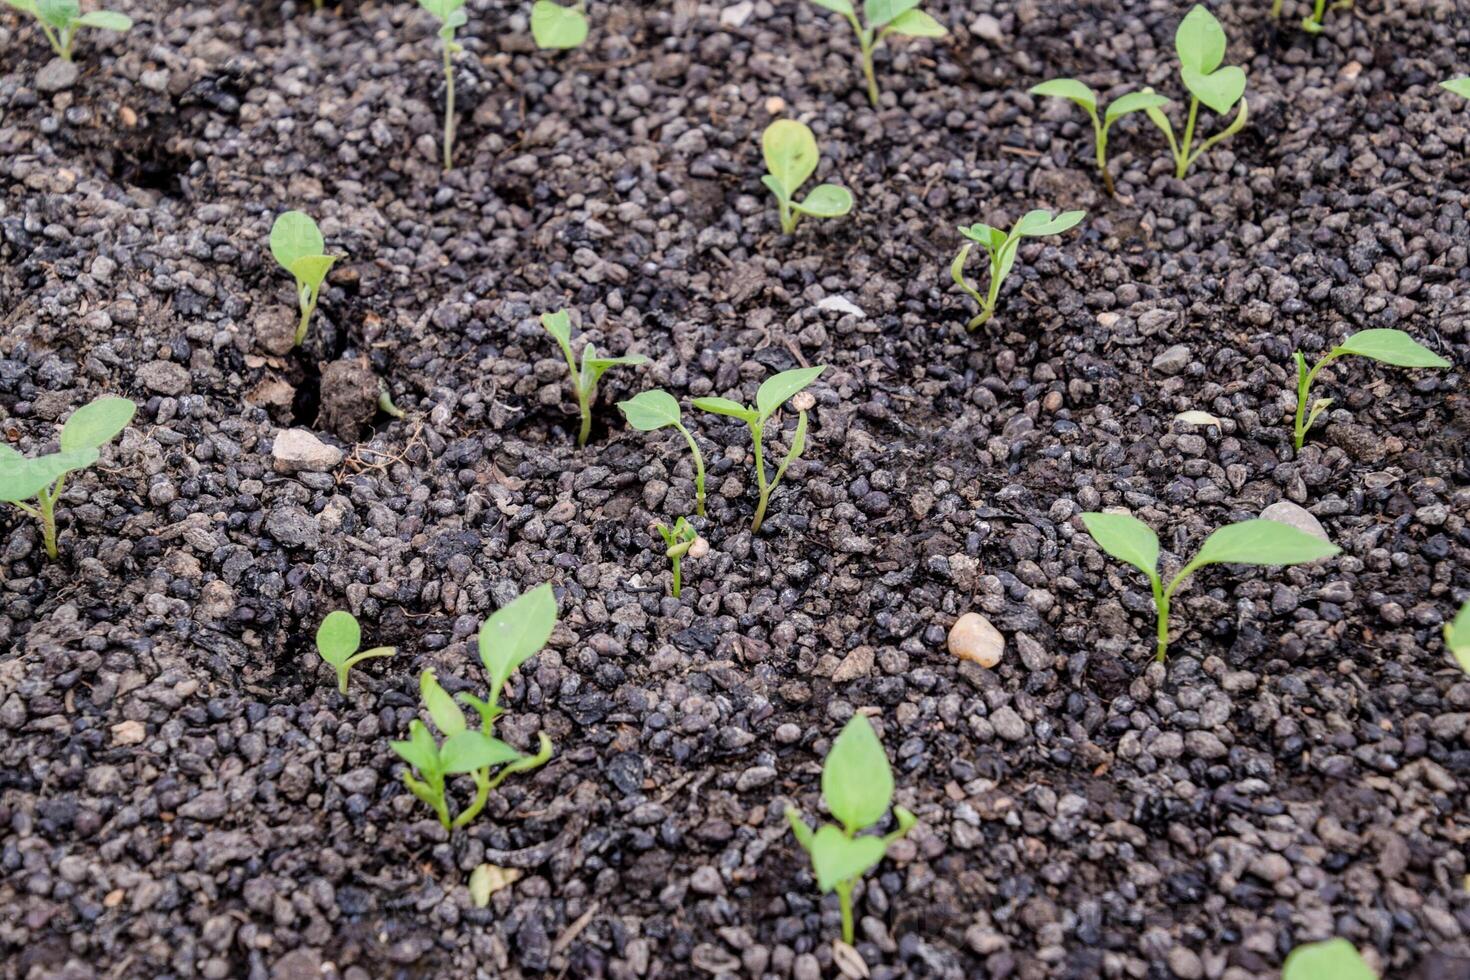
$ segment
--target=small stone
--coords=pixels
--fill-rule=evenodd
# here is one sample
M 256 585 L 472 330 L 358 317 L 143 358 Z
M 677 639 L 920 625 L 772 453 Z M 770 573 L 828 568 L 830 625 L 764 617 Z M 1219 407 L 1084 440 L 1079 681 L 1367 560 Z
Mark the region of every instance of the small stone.
M 860 646 L 848 653 L 833 673 L 832 677 L 833 683 L 844 683 L 868 676 L 873 666 L 875 658 L 875 653 L 872 647 Z
M 817 308 L 824 311 L 834 311 L 846 315 L 851 315 L 861 318 L 866 318 L 866 313 L 859 307 L 841 295 L 832 295 L 824 298 L 817 303 Z
M 275 469 L 280 473 L 311 472 L 329 472 L 342 462 L 343 451 L 324 443 L 305 427 L 280 431 L 275 438 L 272 448 Z
M 257 343 L 266 353 L 280 356 L 288 353 L 295 347 L 295 334 L 298 324 L 298 315 L 293 313 L 292 308 L 282 305 L 269 305 L 258 311 L 252 321 Z
M 723 894 L 725 890 L 725 884 L 718 870 L 709 864 L 695 870 L 689 881 L 690 888 L 698 894 L 713 895 Z
M 51 60 L 36 73 L 35 84 L 38 91 L 49 95 L 69 89 L 75 84 L 79 74 L 78 66 L 73 62 L 64 60 L 58 57 Z
M 266 529 L 275 540 L 288 547 L 304 547 L 312 550 L 319 546 L 321 535 L 319 520 L 300 506 L 293 505 L 273 509 L 266 518 L 265 525 Z
M 1192 356 L 1190 348 L 1184 345 L 1173 345 L 1155 357 L 1152 363 L 1152 369 L 1157 372 L 1166 376 L 1173 376 L 1182 373 L 1189 364 Z
M 974 662 L 985 668 L 993 668 L 999 663 L 1004 649 L 1004 637 L 984 616 L 974 612 L 968 612 L 959 617 L 949 632 L 947 644 L 949 652 L 956 657 Z
M 1260 518 L 1287 525 L 1325 541 L 1330 540 L 1325 530 L 1315 516 L 1297 504 L 1286 500 L 1282 500 L 1268 506 L 1261 512 Z
M 993 44 L 1002 44 L 1005 40 L 999 20 L 990 14 L 981 14 L 970 26 L 971 33 L 983 40 Z
M 745 24 L 754 10 L 755 6 L 753 0 L 741 0 L 722 9 L 720 15 L 720 22 L 723 27 L 739 28 Z
M 185 818 L 203 821 L 212 821 L 220 819 L 229 812 L 229 803 L 223 792 L 215 790 L 201 793 L 193 799 L 186 802 L 178 808 L 178 815 Z
M 177 396 L 188 390 L 190 386 L 189 372 L 180 364 L 169 361 L 151 361 L 141 366 L 136 373 L 136 379 L 145 387 L 158 394 L 166 396 Z
M 1260 855 L 1251 862 L 1248 869 L 1250 873 L 1263 880 L 1274 884 L 1283 880 L 1291 874 L 1291 864 L 1283 855 L 1268 852 Z
M 134 720 L 127 720 L 111 727 L 114 745 L 137 745 L 144 741 L 146 734 L 146 729 L 142 722 Z
M 991 713 L 990 718 L 991 723 L 998 735 L 1005 740 L 1015 742 L 1025 738 L 1027 731 L 1025 723 L 1011 706 L 1006 705 Z

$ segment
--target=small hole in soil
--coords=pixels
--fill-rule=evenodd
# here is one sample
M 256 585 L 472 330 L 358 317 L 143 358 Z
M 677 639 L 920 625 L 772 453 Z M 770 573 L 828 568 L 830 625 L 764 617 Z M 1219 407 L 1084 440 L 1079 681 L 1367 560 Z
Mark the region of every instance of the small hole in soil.
M 302 372 L 302 376 L 296 387 L 292 405 L 292 420 L 294 425 L 310 427 L 315 425 L 321 405 L 321 372 L 315 359 L 303 353 L 302 348 L 295 348 L 296 359 Z
M 188 156 L 170 151 L 165 146 L 166 134 L 158 131 L 135 138 L 122 141 L 120 145 L 111 150 L 107 168 L 111 177 L 121 184 L 157 191 L 172 197 L 184 197 L 183 180 L 193 162 Z

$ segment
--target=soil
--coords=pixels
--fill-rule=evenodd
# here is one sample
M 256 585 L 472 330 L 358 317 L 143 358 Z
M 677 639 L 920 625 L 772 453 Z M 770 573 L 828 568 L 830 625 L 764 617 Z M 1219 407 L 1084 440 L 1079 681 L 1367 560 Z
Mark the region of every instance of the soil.
M 457 169 L 443 176 L 436 157 L 444 85 L 430 18 L 412 3 L 114 2 L 139 22 L 127 37 L 84 31 L 72 85 L 38 90 L 50 53 L 32 23 L 0 13 L 0 419 L 12 446 L 40 452 L 72 409 L 105 392 L 139 401 L 137 421 L 62 498 L 61 560 L 46 561 L 34 523 L 10 508 L 0 520 L 0 977 L 835 977 L 836 900 L 823 899 L 781 816 L 787 802 L 818 815 L 820 759 L 853 711 L 872 713 L 918 825 L 858 891 L 858 951 L 872 977 L 1268 978 L 1296 943 L 1343 935 L 1390 978 L 1469 977 L 1470 683 L 1442 652 L 1440 626 L 1470 594 L 1470 411 L 1463 370 L 1470 344 L 1470 110 L 1435 84 L 1470 65 L 1470 14 L 1453 0 L 1361 1 L 1315 37 L 1267 19 L 1267 1 L 1220 5 L 1233 62 L 1248 69 L 1251 124 L 1177 181 L 1159 136 L 1138 116 L 1113 131 L 1114 200 L 1101 193 L 1081 112 L 1024 94 L 1038 80 L 1071 74 L 1113 94 L 1146 83 L 1179 98 L 1171 37 L 1185 3 L 927 0 L 951 37 L 889 46 L 879 54 L 882 106 L 868 106 L 843 23 L 805 1 L 592 3 L 592 39 L 566 55 L 533 50 L 524 4 L 473 1 L 456 68 L 460 117 Z M 404 787 L 387 741 L 406 733 L 425 666 L 452 689 L 484 690 L 472 636 L 493 609 L 550 579 L 562 613 L 551 643 L 512 683 L 502 735 L 523 748 L 543 729 L 557 746 L 548 766 L 505 782 L 478 823 L 450 838 Z M 749 442 L 738 421 L 686 413 L 709 458 L 708 556 L 687 562 L 681 601 L 648 526 L 694 510 L 689 454 L 678 436 L 630 431 L 611 404 L 645 387 L 747 400 L 770 372 L 823 363 L 805 456 L 788 474 L 757 537 Z M 1081 531 L 1080 511 L 1123 506 L 1158 529 L 1173 568 L 1213 529 L 1285 499 L 1315 514 L 1343 554 L 1310 567 L 1202 571 L 1176 601 L 1170 662 L 1152 663 L 1149 588 Z M 961 223 L 1007 224 L 1031 207 L 1087 209 L 1077 231 L 1024 245 L 991 325 L 966 335 L 973 309 L 947 278 Z M 809 122 L 825 156 L 819 175 L 854 191 L 855 213 L 784 235 L 760 179 L 759 132 L 778 114 Z M 1344 360 L 1318 382 L 1335 403 L 1299 454 L 1290 449 L 1294 349 L 1317 355 L 1357 328 L 1405 328 L 1457 367 L 1411 372 Z M 338 261 L 302 349 L 289 348 L 295 290 L 264 249 L 272 216 L 294 206 L 317 216 Z M 591 443 L 581 452 L 565 369 L 535 315 L 564 305 L 597 349 L 653 359 L 604 378 Z M 366 642 L 400 651 L 357 668 L 345 699 L 310 644 L 317 623 L 337 607 L 360 616 Z M 983 612 L 1008 641 L 994 671 L 950 656 L 945 632 L 964 611 Z M 272 441 L 300 425 L 346 453 L 332 472 L 276 472 Z M 476 909 L 466 880 L 485 861 L 523 874 Z M 376 411 L 368 372 L 385 382 L 404 419 Z M 1175 420 L 1185 409 L 1217 415 L 1218 428 Z M 818 309 L 836 296 L 863 312 Z

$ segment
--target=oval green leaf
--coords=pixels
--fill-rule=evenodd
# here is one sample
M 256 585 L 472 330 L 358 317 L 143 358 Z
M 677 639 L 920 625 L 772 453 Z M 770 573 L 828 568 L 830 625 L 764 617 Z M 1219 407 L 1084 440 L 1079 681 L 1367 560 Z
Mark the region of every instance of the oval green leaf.
M 405 741 L 389 741 L 390 748 L 409 764 L 420 772 L 425 774 L 439 771 L 438 747 L 432 736 L 420 720 L 415 719 L 410 722 L 410 738 Z
M 581 45 L 588 35 L 588 20 L 580 8 L 563 6 L 553 0 L 536 0 L 532 7 L 531 20 L 531 30 L 537 46 L 543 49 L 562 50 L 575 48 Z
M 757 392 L 756 405 L 761 420 L 767 418 L 780 408 L 786 401 L 815 381 L 826 369 L 826 364 L 817 366 L 786 371 L 773 376 L 762 383 Z
M 677 400 L 667 392 L 660 389 L 654 389 L 639 393 L 630 399 L 618 402 L 617 406 L 632 427 L 640 431 L 651 431 L 681 423 L 681 412 Z
M 447 738 L 439 750 L 439 756 L 445 772 L 449 774 L 464 774 L 489 767 L 513 762 L 521 758 L 521 753 L 505 742 L 476 730 L 464 730 Z
M 292 271 L 293 264 L 304 257 L 322 255 L 325 249 L 324 239 L 316 223 L 309 215 L 297 210 L 290 210 L 279 215 L 273 224 L 269 241 L 270 250 L 279 264 L 288 271 Z
M 77 21 L 77 25 L 119 32 L 125 32 L 131 29 L 134 22 L 130 17 L 119 12 L 103 10 L 85 13 Z
M 1445 626 L 1444 631 L 1445 644 L 1455 658 L 1464 672 L 1470 675 L 1470 602 L 1466 602 L 1460 609 L 1453 621 Z
M 1159 543 L 1157 536 L 1148 525 L 1130 515 L 1095 512 L 1081 514 L 1081 519 L 1089 534 L 1106 553 L 1141 570 L 1153 581 L 1158 577 Z
M 814 134 L 804 123 L 789 119 L 779 119 L 769 125 L 762 134 L 762 150 L 768 172 L 783 188 L 787 199 L 791 198 L 816 169 L 819 157 L 818 149 Z
M 921 0 L 865 0 L 864 7 L 864 18 L 870 28 L 880 27 L 918 6 Z
M 1181 77 L 1187 89 L 1202 102 L 1217 113 L 1228 113 L 1243 95 L 1246 85 L 1246 73 L 1237 66 L 1227 66 L 1208 74 L 1200 73 L 1189 67 L 1181 69 Z
M 1292 950 L 1283 965 L 1282 980 L 1378 980 L 1377 974 L 1365 963 L 1353 944 L 1341 937 L 1328 940 L 1305 944 Z
M 948 32 L 942 24 L 926 12 L 916 9 L 911 9 L 895 17 L 888 25 L 887 32 L 900 36 L 924 38 L 936 38 L 946 36 Z
M 425 669 L 421 675 L 420 682 L 421 698 L 435 726 L 446 736 L 453 736 L 465 731 L 467 726 L 463 712 L 455 701 L 438 683 L 432 669 Z
M 813 836 L 810 852 L 820 891 L 824 894 L 830 893 L 837 885 L 862 876 L 882 861 L 887 849 L 886 841 L 879 837 L 867 836 L 848 838 L 835 825 L 825 824 Z
M 331 611 L 323 620 L 316 634 L 316 644 L 323 659 L 334 665 L 344 662 L 358 650 L 361 642 L 361 632 L 359 623 L 351 613 L 343 610 Z
M 846 188 L 830 184 L 822 184 L 817 187 L 802 201 L 794 206 L 797 211 L 807 216 L 825 218 L 839 217 L 849 213 L 853 206 L 853 197 Z
M 1089 112 L 1095 112 L 1097 103 L 1096 95 L 1091 88 L 1077 80 L 1069 78 L 1060 78 L 1046 81 L 1032 87 L 1029 92 L 1034 95 L 1067 99 L 1081 106 Z
M 1340 549 L 1329 542 L 1283 523 L 1267 519 L 1253 519 L 1223 527 L 1210 534 L 1189 564 L 1193 568 L 1208 564 L 1293 565 L 1315 561 L 1338 554 Z
M 1470 76 L 1465 76 L 1444 81 L 1440 83 L 1442 87 L 1451 92 L 1470 100 Z
M 550 583 L 543 583 L 522 595 L 491 615 L 481 627 L 478 638 L 479 652 L 484 665 L 491 676 L 493 691 L 498 692 L 512 673 L 524 662 L 545 646 L 556 624 L 557 612 L 556 601 Z
M 722 397 L 695 398 L 690 404 L 698 410 L 732 417 L 747 421 L 757 418 L 757 414 L 738 402 Z
M 1352 354 L 1395 366 L 1425 368 L 1449 368 L 1451 363 L 1420 344 L 1405 332 L 1396 329 L 1376 328 L 1362 331 L 1352 335 L 1332 352 L 1336 354 Z
M 41 18 L 50 26 L 57 29 L 64 29 L 80 16 L 81 11 L 78 0 L 37 0 L 36 9 Z
M 1176 31 L 1175 41 L 1176 49 L 1182 68 L 1189 68 L 1203 75 L 1213 72 L 1222 62 L 1226 52 L 1227 38 L 1217 19 L 1203 6 L 1196 4 L 1185 16 Z
M 64 451 L 83 449 L 96 449 L 111 441 L 130 423 L 135 414 L 137 406 L 129 399 L 113 396 L 106 396 L 95 400 L 72 413 L 63 427 L 59 439 L 60 448 Z
M 878 822 L 886 812 L 892 800 L 894 784 L 888 760 L 875 731 L 866 716 L 854 715 L 834 741 L 824 763 L 821 780 L 822 792 L 830 811 L 850 833 L 855 833 Z
M 1135 112 L 1150 109 L 1158 109 L 1169 104 L 1169 100 L 1160 94 L 1150 90 L 1128 93 L 1111 102 L 1105 112 L 1105 122 L 1110 124 L 1120 117 Z

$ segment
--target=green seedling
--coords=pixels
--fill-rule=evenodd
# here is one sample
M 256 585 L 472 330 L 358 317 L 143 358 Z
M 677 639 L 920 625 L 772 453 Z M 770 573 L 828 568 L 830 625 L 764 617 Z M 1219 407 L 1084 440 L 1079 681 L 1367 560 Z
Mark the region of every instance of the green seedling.
M 816 5 L 845 17 L 853 28 L 860 46 L 861 64 L 870 103 L 876 107 L 879 102 L 879 92 L 872 58 L 876 49 L 890 36 L 934 38 L 947 36 L 947 30 L 934 18 L 918 8 L 922 0 L 865 0 L 863 7 L 863 20 L 859 19 L 852 0 L 812 0 Z
M 418 718 L 410 723 L 410 739 L 389 744 L 413 769 L 402 774 L 407 788 L 434 811 L 447 831 L 467 825 L 484 809 L 490 793 L 510 775 L 539 767 L 550 759 L 553 746 L 546 734 L 539 732 L 539 751 L 529 756 L 493 736 L 494 721 L 505 711 L 498 704 L 506 682 L 519 666 L 545 646 L 556 623 L 556 604 L 550 585 L 544 584 L 525 593 L 490 616 L 482 626 L 478 638 L 480 657 L 492 681 L 488 700 L 483 700 L 464 692 L 457 697 L 473 709 L 481 722 L 478 730 L 470 727 L 460 706 L 439 686 L 432 670 L 425 670 L 420 678 L 421 698 L 432 722 L 445 737 L 441 744 Z M 445 782 L 452 775 L 471 775 L 476 793 L 468 806 L 452 817 Z
M 847 189 L 831 184 L 821 184 L 799 203 L 794 196 L 816 170 L 819 160 L 819 152 L 813 132 L 802 122 L 781 118 L 769 125 L 762 134 L 762 150 L 768 172 L 761 181 L 777 197 L 782 231 L 788 235 L 794 232 L 801 217 L 833 218 L 847 215 L 853 207 L 853 197 Z
M 83 28 L 94 28 L 118 32 L 128 32 L 135 22 L 129 17 L 119 12 L 104 10 L 82 13 L 78 0 L 2 0 L 8 5 L 35 18 L 42 32 L 58 56 L 68 62 L 73 60 L 73 46 L 77 32 Z
M 1463 605 L 1454 619 L 1444 627 L 1444 638 L 1446 647 L 1466 674 L 1470 674 L 1470 601 Z
M 536 0 L 531 11 L 531 28 L 534 40 L 539 48 L 558 50 L 572 49 L 580 46 L 588 35 L 588 21 L 581 3 L 568 7 L 552 0 Z
M 1216 144 L 1240 131 L 1248 120 L 1248 103 L 1242 98 L 1247 81 L 1245 71 L 1236 65 L 1220 67 L 1227 49 L 1227 38 L 1217 19 L 1203 6 L 1195 5 L 1183 19 L 1176 32 L 1175 44 L 1180 63 L 1182 82 L 1192 97 L 1182 141 L 1177 139 L 1169 119 L 1160 107 L 1145 107 L 1146 114 L 1164 134 L 1175 162 L 1177 178 L 1183 179 L 1194 162 Z M 1218 114 L 1226 115 L 1239 103 L 1238 115 L 1226 128 L 1193 148 L 1201 102 Z
M 1170 600 L 1188 577 L 1204 566 L 1214 564 L 1281 566 L 1307 563 L 1336 555 L 1341 550 L 1326 541 L 1285 524 L 1265 519 L 1253 519 L 1219 528 L 1209 535 L 1197 553 L 1166 586 L 1158 571 L 1160 547 L 1158 538 L 1148 525 L 1129 515 L 1091 512 L 1080 515 L 1087 531 L 1106 553 L 1139 569 L 1148 576 L 1157 610 L 1157 661 L 1164 662 L 1168 645 Z
M 1088 114 L 1094 131 L 1096 164 L 1109 196 L 1115 193 L 1114 184 L 1106 161 L 1107 139 L 1112 125 L 1124 116 L 1151 108 L 1162 109 L 1170 101 L 1158 93 L 1148 90 L 1126 94 L 1110 102 L 1100 119 L 1098 112 L 1098 96 L 1090 87 L 1075 79 L 1061 78 L 1043 82 L 1030 89 L 1031 94 L 1046 97 L 1064 98 L 1080 106 Z
M 420 6 L 434 16 L 440 25 L 438 33 L 441 43 L 441 50 L 446 89 L 445 110 L 442 146 L 442 162 L 444 173 L 452 169 L 453 149 L 455 130 L 455 84 L 453 64 L 453 56 L 464 49 L 455 39 L 455 31 L 467 23 L 467 15 L 464 9 L 465 0 L 419 0 Z
M 1001 286 L 1014 265 L 1022 239 L 1030 237 L 1042 237 L 1063 233 L 1078 224 L 1087 212 L 1078 210 L 1063 212 L 1054 217 L 1046 210 L 1032 210 L 1016 222 L 1009 233 L 982 223 L 976 223 L 968 228 L 960 227 L 959 232 L 971 241 L 964 245 L 952 263 L 950 271 L 953 281 L 980 305 L 982 311 L 968 322 L 967 329 L 972 332 L 991 319 L 994 314 Z M 983 296 L 964 279 L 964 267 L 974 243 L 980 244 L 989 255 L 989 284 L 987 293 Z
M 685 556 L 699 557 L 691 552 L 700 540 L 695 530 L 684 517 L 679 517 L 672 529 L 660 523 L 655 523 L 654 528 L 666 545 L 666 557 L 670 560 L 672 569 L 672 582 L 671 593 L 674 598 L 680 598 L 682 585 L 682 561 Z
M 1323 29 L 1323 21 L 1327 12 L 1354 8 L 1354 0 L 1332 0 L 1329 5 L 1329 0 L 1314 0 L 1313 12 L 1301 20 L 1300 25 L 1303 30 L 1313 34 L 1321 33 Z M 1271 12 L 1272 19 L 1279 19 L 1283 11 L 1284 0 L 1274 0 Z
M 571 318 L 565 309 L 553 313 L 541 314 L 540 321 L 543 327 L 559 345 L 564 356 L 578 403 L 581 421 L 577 444 L 579 448 L 585 446 L 591 427 L 591 407 L 595 402 L 597 386 L 603 374 L 612 367 L 623 365 L 640 365 L 648 362 L 644 355 L 633 354 L 612 358 L 598 357 L 595 346 L 589 342 L 583 346 L 580 369 L 576 364 L 571 347 Z
M 691 450 L 695 468 L 696 512 L 699 517 L 705 516 L 705 471 L 703 458 L 697 442 L 682 422 L 681 410 L 676 399 L 660 388 L 642 392 L 630 399 L 618 402 L 617 406 L 632 427 L 640 431 L 654 431 L 671 426 L 681 434 Z
M 0 442 L 0 501 L 8 502 L 40 523 L 45 551 L 53 561 L 58 557 L 55 507 L 70 473 L 86 468 L 99 460 L 99 449 L 116 437 L 132 421 L 137 405 L 125 398 L 108 396 L 97 399 L 73 412 L 61 429 L 58 452 L 31 458 L 24 457 L 8 445 Z
M 335 669 L 340 694 L 345 696 L 348 692 L 349 672 L 355 665 L 367 659 L 392 656 L 397 650 L 392 647 L 378 647 L 359 652 L 361 641 L 361 630 L 358 621 L 350 612 L 339 610 L 330 613 L 325 617 L 319 627 L 315 638 L 318 651 L 323 660 Z
M 1287 957 L 1282 969 L 1282 980 L 1379 980 L 1377 973 L 1369 967 L 1353 944 L 1341 937 L 1328 940 L 1304 944 L 1293 949 Z
M 791 370 L 770 377 L 758 388 L 755 409 L 726 398 L 712 397 L 695 399 L 691 404 L 699 410 L 735 418 L 746 422 L 752 438 L 759 497 L 751 529 L 752 533 L 758 533 L 764 518 L 769 499 L 792 462 L 798 458 L 804 449 L 807 424 L 806 408 L 811 407 L 810 395 L 806 399 L 806 404 L 798 404 L 798 421 L 787 454 L 777 469 L 774 478 L 768 480 L 763 455 L 763 432 L 766 422 L 787 402 L 816 380 L 827 369 L 825 365 Z
M 840 825 L 824 824 L 814 831 L 794 807 L 787 807 L 784 814 L 799 843 L 809 854 L 822 895 L 837 891 L 841 910 L 843 942 L 853 944 L 852 891 L 860 879 L 880 863 L 890 845 L 906 834 L 917 823 L 914 814 L 900 806 L 892 807 L 898 828 L 884 836 L 858 835 L 879 823 L 890 808 L 894 792 L 894 783 L 887 756 L 870 722 L 863 715 L 854 715 L 833 743 L 824 762 L 821 780 L 823 800 Z
M 1444 81 L 1440 83 L 1443 88 L 1466 99 L 1470 99 L 1470 76 L 1465 76 Z
M 324 238 L 315 221 L 304 212 L 294 210 L 281 213 L 274 221 L 269 238 L 269 247 L 274 258 L 295 280 L 301 317 L 294 338 L 294 345 L 299 346 L 303 343 L 320 296 L 321 287 L 338 256 L 326 255 Z
M 1332 399 L 1316 399 L 1308 409 L 1311 385 L 1320 371 L 1330 363 L 1341 357 L 1352 355 L 1364 357 L 1394 366 L 1417 368 L 1448 368 L 1452 364 L 1418 343 L 1407 334 L 1397 329 L 1376 328 L 1358 332 L 1330 351 L 1308 370 L 1306 357 L 1299 350 L 1293 354 L 1298 371 L 1297 402 L 1293 440 L 1295 449 L 1301 450 L 1307 433 L 1316 420 L 1333 403 Z

